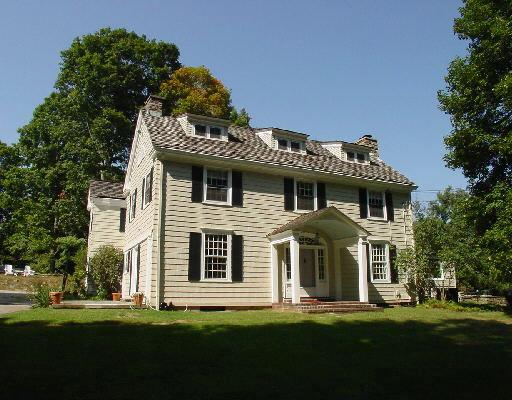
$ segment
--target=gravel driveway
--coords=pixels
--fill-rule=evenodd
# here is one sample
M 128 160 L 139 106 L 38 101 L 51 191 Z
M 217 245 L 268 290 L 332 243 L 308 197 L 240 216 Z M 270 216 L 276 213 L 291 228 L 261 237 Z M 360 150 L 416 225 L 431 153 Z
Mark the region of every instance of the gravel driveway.
M 0 290 L 0 314 L 4 314 L 18 311 L 30 309 L 31 305 L 26 292 L 20 292 L 6 291 Z

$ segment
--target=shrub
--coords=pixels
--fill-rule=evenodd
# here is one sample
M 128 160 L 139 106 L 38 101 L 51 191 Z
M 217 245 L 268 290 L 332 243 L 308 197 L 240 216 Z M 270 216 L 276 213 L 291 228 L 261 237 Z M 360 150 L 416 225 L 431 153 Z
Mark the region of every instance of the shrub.
M 77 297 L 82 298 L 86 297 L 86 293 L 85 280 L 86 276 L 87 254 L 87 247 L 82 247 L 73 257 L 73 261 L 75 265 L 74 271 L 72 275 L 68 276 L 66 283 L 65 291 L 73 296 Z
M 51 305 L 50 292 L 52 291 L 47 284 L 42 284 L 36 287 L 36 291 L 30 294 L 29 298 L 32 303 L 32 308 L 47 308 Z
M 90 259 L 89 264 L 91 276 L 96 284 L 99 296 L 106 298 L 113 292 L 119 291 L 122 274 L 123 255 L 122 251 L 110 245 L 106 245 L 99 248 L 98 252 Z

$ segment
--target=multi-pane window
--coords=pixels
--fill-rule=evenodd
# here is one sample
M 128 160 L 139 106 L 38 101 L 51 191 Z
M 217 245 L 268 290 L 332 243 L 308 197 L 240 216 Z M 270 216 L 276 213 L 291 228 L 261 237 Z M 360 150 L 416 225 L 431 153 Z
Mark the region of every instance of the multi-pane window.
M 147 204 L 151 203 L 152 197 L 152 175 L 153 171 L 151 169 L 151 172 L 143 179 L 143 183 L 142 188 L 143 188 L 142 199 L 143 203 L 141 208 L 145 208 Z
M 223 139 L 227 140 L 227 136 L 225 134 L 224 128 L 217 126 L 204 125 L 200 124 L 196 124 L 195 126 L 194 124 L 194 133 L 195 135 L 204 137 L 212 139 Z
M 227 279 L 228 275 L 228 235 L 222 234 L 204 234 L 204 279 Z
M 365 163 L 367 160 L 367 155 L 364 153 L 357 152 L 351 151 L 347 151 L 346 156 L 347 154 L 347 161 L 355 162 L 360 163 Z
M 277 141 L 278 145 L 278 149 L 281 150 L 285 150 L 285 152 L 288 148 L 288 140 L 284 139 L 278 139 Z
M 136 214 L 136 206 L 137 194 L 137 190 L 136 188 L 132 194 L 131 193 L 130 199 L 130 203 L 129 220 L 131 221 L 135 218 Z
M 206 170 L 206 201 L 228 202 L 229 178 L 229 172 L 220 170 Z
M 386 244 L 371 244 L 371 265 L 372 281 L 389 281 L 389 272 L 386 248 Z
M 290 249 L 291 248 L 287 247 L 285 249 L 285 263 L 286 275 L 286 279 L 287 281 L 291 280 L 291 258 Z
M 314 183 L 308 182 L 296 181 L 296 193 L 297 197 L 296 210 L 314 210 L 315 205 L 314 187 Z
M 196 135 L 206 137 L 207 126 L 198 124 L 196 125 L 195 126 L 195 133 Z
M 369 216 L 377 218 L 385 218 L 384 209 L 384 199 L 383 192 L 373 191 L 368 191 L 368 198 Z
M 277 145 L 277 149 L 285 151 L 293 152 L 297 152 L 298 153 L 302 152 L 304 142 L 297 141 L 284 138 L 278 138 L 276 139 Z
M 318 279 L 321 280 L 325 280 L 325 263 L 324 250 L 322 249 L 318 249 L 317 252 L 318 273 Z
M 437 280 L 441 280 L 444 279 L 444 271 L 442 266 L 439 262 L 436 266 L 435 271 L 434 269 L 433 279 Z

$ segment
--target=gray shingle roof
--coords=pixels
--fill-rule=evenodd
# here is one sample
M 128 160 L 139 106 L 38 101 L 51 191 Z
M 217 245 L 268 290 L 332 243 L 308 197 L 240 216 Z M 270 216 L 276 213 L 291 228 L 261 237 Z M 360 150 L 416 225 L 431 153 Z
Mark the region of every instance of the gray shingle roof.
M 370 164 L 359 164 L 341 160 L 321 146 L 321 142 L 313 140 L 306 140 L 307 154 L 289 153 L 270 148 L 255 134 L 258 129 L 237 127 L 232 124 L 229 128 L 229 142 L 213 140 L 187 135 L 176 118 L 169 116 L 152 116 L 146 111 L 142 109 L 142 117 L 148 129 L 153 144 L 156 148 L 197 153 L 203 155 L 224 157 L 248 161 L 269 163 L 286 167 L 292 167 L 352 177 L 377 180 L 414 186 L 413 182 L 406 177 L 377 158 L 373 159 Z
M 122 182 L 115 182 L 105 181 L 91 180 L 89 189 L 90 197 L 93 198 L 109 198 L 124 199 L 123 189 L 124 183 Z

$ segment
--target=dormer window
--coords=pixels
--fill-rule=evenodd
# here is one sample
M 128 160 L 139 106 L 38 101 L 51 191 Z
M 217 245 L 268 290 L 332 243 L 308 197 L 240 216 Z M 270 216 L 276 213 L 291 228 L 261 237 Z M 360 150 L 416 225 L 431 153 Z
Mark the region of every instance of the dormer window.
M 222 127 L 210 125 L 196 124 L 194 126 L 194 135 L 203 137 L 211 139 L 223 140 L 227 140 L 227 136 L 226 129 Z
M 280 150 L 284 151 L 300 153 L 305 152 L 305 143 L 300 141 L 292 140 L 294 139 L 281 138 L 277 137 L 279 138 L 276 138 L 277 145 L 277 149 Z
M 347 161 L 361 163 L 366 163 L 368 160 L 368 154 L 359 152 L 351 151 L 347 151 L 346 153 L 347 157 Z

